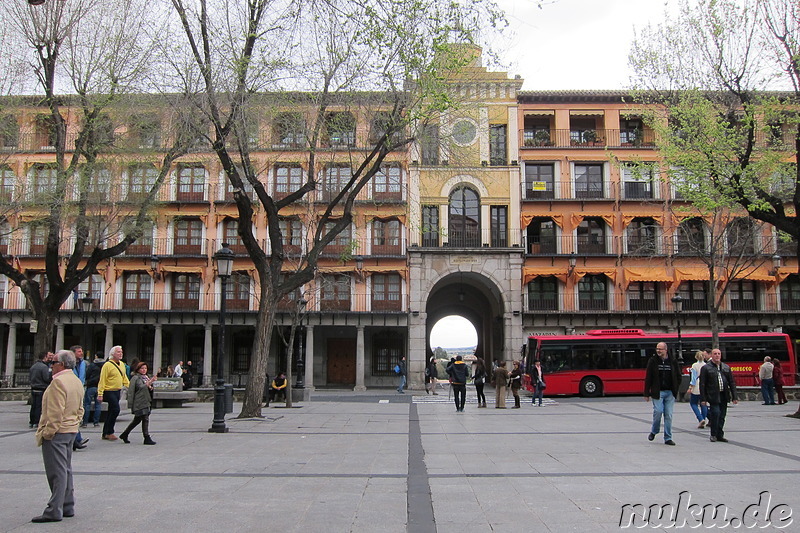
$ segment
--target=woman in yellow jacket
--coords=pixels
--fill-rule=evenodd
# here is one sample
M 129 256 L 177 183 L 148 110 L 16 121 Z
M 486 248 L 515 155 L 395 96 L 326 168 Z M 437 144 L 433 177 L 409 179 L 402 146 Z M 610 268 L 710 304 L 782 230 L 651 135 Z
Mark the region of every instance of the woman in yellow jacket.
M 126 371 L 126 365 L 121 361 L 123 354 L 122 346 L 115 346 L 110 350 L 108 360 L 103 364 L 98 385 L 98 401 L 102 402 L 104 400 L 108 402 L 108 410 L 102 433 L 102 439 L 113 441 L 119 439 L 114 433 L 114 426 L 117 418 L 120 412 L 120 400 L 122 387 L 128 387 L 129 383 Z

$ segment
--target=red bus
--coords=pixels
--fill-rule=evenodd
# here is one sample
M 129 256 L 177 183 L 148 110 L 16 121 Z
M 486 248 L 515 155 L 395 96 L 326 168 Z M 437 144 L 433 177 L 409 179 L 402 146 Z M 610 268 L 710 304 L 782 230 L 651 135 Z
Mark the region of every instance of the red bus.
M 677 334 L 649 334 L 639 329 L 619 329 L 615 330 L 592 330 L 583 335 L 530 336 L 526 347 L 524 384 L 528 391 L 533 391 L 530 375 L 535 359 L 541 360 L 548 395 L 580 395 L 586 397 L 595 397 L 604 394 L 642 394 L 646 361 L 654 354 L 656 343 L 666 342 L 672 354 L 676 356 L 678 348 Z M 781 362 L 786 387 L 795 385 L 796 359 L 793 344 L 787 334 L 755 332 L 751 333 L 720 333 L 719 340 L 724 362 L 730 365 L 739 386 L 755 386 L 758 369 L 765 356 L 778 357 Z M 681 336 L 684 374 L 694 361 L 695 351 L 711 348 L 711 333 L 688 333 Z

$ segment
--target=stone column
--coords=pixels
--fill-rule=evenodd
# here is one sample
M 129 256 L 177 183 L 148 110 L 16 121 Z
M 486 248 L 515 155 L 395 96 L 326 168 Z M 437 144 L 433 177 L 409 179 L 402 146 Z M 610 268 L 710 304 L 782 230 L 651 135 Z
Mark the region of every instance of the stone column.
M 356 362 L 356 384 L 353 391 L 365 391 L 366 389 L 364 384 L 365 364 L 364 331 L 364 326 L 357 326 Z
M 10 387 L 11 386 L 15 369 L 16 339 L 17 326 L 13 324 L 9 324 L 6 352 L 5 377 Z
M 203 376 L 203 387 L 211 387 L 214 382 L 214 377 L 212 374 L 212 327 L 209 323 L 204 326 Z
M 306 390 L 310 391 L 314 390 L 313 378 L 314 374 L 314 326 L 309 326 L 306 326 L 305 357 L 305 366 L 304 370 L 305 374 L 304 379 L 304 385 Z
M 105 339 L 105 344 L 103 356 L 105 358 L 107 358 L 110 351 L 113 346 L 114 346 L 113 341 L 113 325 L 107 322 L 106 326 Z
M 64 324 L 59 322 L 56 326 L 56 332 L 55 351 L 67 348 L 64 345 Z
M 153 358 L 153 372 L 155 372 L 162 367 L 162 342 L 163 326 L 158 323 L 154 325 Z

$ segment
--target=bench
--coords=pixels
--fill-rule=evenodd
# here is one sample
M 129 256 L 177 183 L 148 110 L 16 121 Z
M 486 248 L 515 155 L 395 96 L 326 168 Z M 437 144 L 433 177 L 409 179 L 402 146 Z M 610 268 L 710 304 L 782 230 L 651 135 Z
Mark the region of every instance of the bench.
M 184 402 L 194 402 L 198 400 L 198 395 L 197 391 L 183 391 L 183 381 L 179 378 L 160 378 L 153 383 L 153 408 L 161 408 L 182 407 Z

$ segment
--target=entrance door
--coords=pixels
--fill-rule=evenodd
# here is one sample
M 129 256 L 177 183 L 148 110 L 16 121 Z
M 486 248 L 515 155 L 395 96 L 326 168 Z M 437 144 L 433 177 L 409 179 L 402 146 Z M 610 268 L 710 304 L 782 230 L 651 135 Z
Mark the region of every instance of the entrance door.
M 356 339 L 338 339 L 334 338 L 327 341 L 327 384 L 339 384 L 354 385 L 356 380 Z

